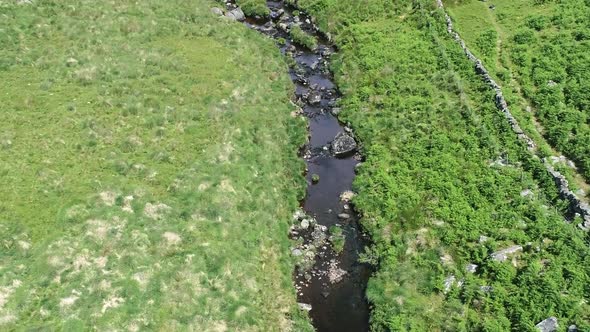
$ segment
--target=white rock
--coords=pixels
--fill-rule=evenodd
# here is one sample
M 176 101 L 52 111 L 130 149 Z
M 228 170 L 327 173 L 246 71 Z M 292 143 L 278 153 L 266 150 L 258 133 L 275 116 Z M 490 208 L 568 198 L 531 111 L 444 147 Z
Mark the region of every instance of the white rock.
M 556 317 L 550 317 L 546 319 L 537 324 L 536 327 L 539 331 L 544 332 L 552 332 L 557 331 L 558 327 L 558 322 Z
M 298 306 L 300 310 L 309 311 L 313 310 L 312 309 L 312 306 L 310 304 L 302 303 L 298 303 Z

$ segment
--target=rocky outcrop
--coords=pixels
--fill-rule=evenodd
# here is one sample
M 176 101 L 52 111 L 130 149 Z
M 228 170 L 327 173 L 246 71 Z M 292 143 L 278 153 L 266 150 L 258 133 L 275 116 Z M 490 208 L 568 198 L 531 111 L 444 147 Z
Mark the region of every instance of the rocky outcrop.
M 454 31 L 452 20 L 448 14 L 444 10 L 444 6 L 442 0 L 436 0 L 439 8 L 443 10 L 445 17 L 447 27 L 447 31 L 461 47 L 469 60 L 475 64 L 475 70 L 483 79 L 495 92 L 495 103 L 498 109 L 502 112 L 518 138 L 525 143 L 529 151 L 538 157 L 536 153 L 536 145 L 534 141 L 526 135 L 510 111 L 507 103 L 504 97 L 500 86 L 496 83 L 487 70 L 480 59 L 479 59 L 472 53 L 456 31 Z M 552 165 L 547 159 L 543 159 L 543 163 L 549 173 L 553 178 L 558 189 L 561 197 L 569 202 L 571 210 L 582 218 L 583 222 L 578 225 L 582 230 L 590 231 L 590 207 L 579 198 L 574 192 L 570 190 L 568 181 L 562 174 L 554 169 Z

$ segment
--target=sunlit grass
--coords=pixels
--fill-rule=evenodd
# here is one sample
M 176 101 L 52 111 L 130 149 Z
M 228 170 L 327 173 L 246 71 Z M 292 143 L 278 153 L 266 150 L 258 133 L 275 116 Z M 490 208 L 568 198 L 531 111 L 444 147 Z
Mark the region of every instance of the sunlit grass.
M 55 330 L 121 329 L 131 330 L 261 331 L 308 330 L 308 322 L 296 309 L 287 236 L 290 216 L 303 192 L 302 165 L 295 153 L 305 137 L 305 122 L 290 116 L 293 106 L 288 102 L 292 90 L 285 64 L 273 43 L 241 25 L 210 14 L 211 2 L 203 1 L 144 2 L 38 1 L 23 5 L 0 4 L 0 91 L 3 101 L 0 107 L 0 238 L 0 329 L 37 328 Z

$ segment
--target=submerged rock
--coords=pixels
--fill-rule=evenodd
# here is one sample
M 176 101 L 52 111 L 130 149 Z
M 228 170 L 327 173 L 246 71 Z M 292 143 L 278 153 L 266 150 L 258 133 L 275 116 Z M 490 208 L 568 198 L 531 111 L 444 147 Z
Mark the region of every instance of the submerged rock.
M 320 93 L 316 91 L 312 91 L 308 96 L 307 99 L 308 103 L 312 105 L 321 103 L 320 102 L 322 97 Z
M 338 218 L 341 219 L 345 220 L 350 219 L 351 216 L 349 214 L 345 213 L 340 213 L 339 215 L 338 213 Z
M 353 137 L 343 132 L 339 132 L 333 140 L 331 145 L 332 151 L 336 156 L 343 156 L 356 151 L 357 147 L 356 142 Z
M 539 331 L 544 332 L 552 332 L 557 331 L 558 327 L 558 322 L 556 317 L 549 317 L 536 325 L 536 327 Z
M 347 273 L 348 272 L 344 270 L 339 267 L 337 261 L 333 260 L 330 263 L 329 267 L 328 272 L 327 271 L 329 281 L 333 284 L 340 282 Z

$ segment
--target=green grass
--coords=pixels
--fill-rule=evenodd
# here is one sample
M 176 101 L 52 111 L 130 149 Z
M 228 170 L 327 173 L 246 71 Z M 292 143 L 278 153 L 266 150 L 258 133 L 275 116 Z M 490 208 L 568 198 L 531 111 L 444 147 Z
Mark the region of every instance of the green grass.
M 542 127 L 542 133 L 548 141 L 550 145 L 576 162 L 586 179 L 590 179 L 590 127 L 588 123 L 588 97 L 589 83 L 586 57 L 589 49 L 588 39 L 590 35 L 586 22 L 590 17 L 590 6 L 583 1 L 574 0 L 561 2 L 522 0 L 516 1 L 501 0 L 493 2 L 497 9 L 492 11 L 487 8 L 488 4 L 477 1 L 469 1 L 458 3 L 454 1 L 447 1 L 448 8 L 460 33 L 476 53 L 482 54 L 476 40 L 483 27 L 497 31 L 502 41 L 497 47 L 502 56 L 497 59 L 484 57 L 485 65 L 499 73 L 503 72 L 515 80 L 505 80 L 504 86 L 518 93 L 511 104 L 518 106 L 524 104 L 523 97 L 532 105 L 535 116 Z M 530 114 L 525 113 L 523 118 L 531 118 Z M 556 83 L 554 87 L 549 86 L 551 81 Z
M 236 3 L 243 11 L 247 16 L 257 16 L 255 15 L 264 16 L 268 16 L 270 13 L 270 11 L 266 4 L 266 0 L 237 0 Z
M 341 103 L 343 120 L 351 125 L 363 145 L 366 158 L 355 181 L 355 206 L 363 213 L 362 223 L 372 236 L 374 244 L 364 256 L 365 260 L 377 262 L 378 270 L 369 283 L 367 295 L 373 306 L 371 324 L 373 331 L 533 331 L 535 324 L 551 316 L 558 316 L 560 327 L 575 324 L 582 330 L 590 328 L 588 281 L 590 277 L 588 236 L 574 225 L 563 222 L 564 202 L 558 199 L 556 188 L 539 159 L 533 158 L 513 132 L 503 115 L 495 107 L 493 93 L 475 72 L 473 66 L 457 44 L 448 34 L 442 13 L 436 10 L 434 0 L 362 1 L 364 8 L 387 8 L 368 16 L 364 10 L 353 11 L 348 9 L 359 5 L 359 1 L 325 0 L 300 0 L 305 10 L 318 17 L 321 27 L 334 35 L 340 50 L 333 66 L 339 87 L 344 95 Z M 493 252 L 516 244 L 523 245 L 524 251 L 505 262 L 495 262 L 490 256 Z M 494 35 L 478 38 L 489 29 L 483 24 L 473 35 L 484 46 Z M 451 275 L 463 283 L 445 290 L 444 281 Z M 464 268 L 469 264 L 478 264 L 476 273 L 468 273 Z M 492 292 L 482 291 L 481 286 L 492 286 Z M 507 165 L 499 165 L 499 160 L 507 160 Z M 492 51 L 489 56 L 503 58 Z M 489 239 L 480 243 L 482 235 Z M 526 195 L 528 188 L 534 195 Z
M 293 26 L 290 31 L 290 35 L 292 39 L 294 42 L 311 50 L 315 50 L 318 46 L 317 39 L 313 36 L 308 34 L 304 31 L 298 26 Z
M 258 331 L 309 330 L 309 323 L 297 309 L 291 278 L 293 263 L 289 257 L 288 224 L 303 192 L 302 163 L 295 154 L 305 139 L 305 121 L 290 116 L 292 88 L 284 61 L 274 43 L 241 25 L 210 14 L 208 1 L 90 2 L 92 1 L 37 1 L 25 5 L 0 4 L 0 91 L 3 100 L 0 106 L 0 242 L 0 330 L 101 330 L 118 329 L 141 330 Z
M 343 251 L 345 244 L 346 239 L 344 234 L 342 228 L 338 226 L 333 226 L 329 228 L 330 236 L 330 241 L 332 244 L 333 249 L 336 253 L 340 253 Z

